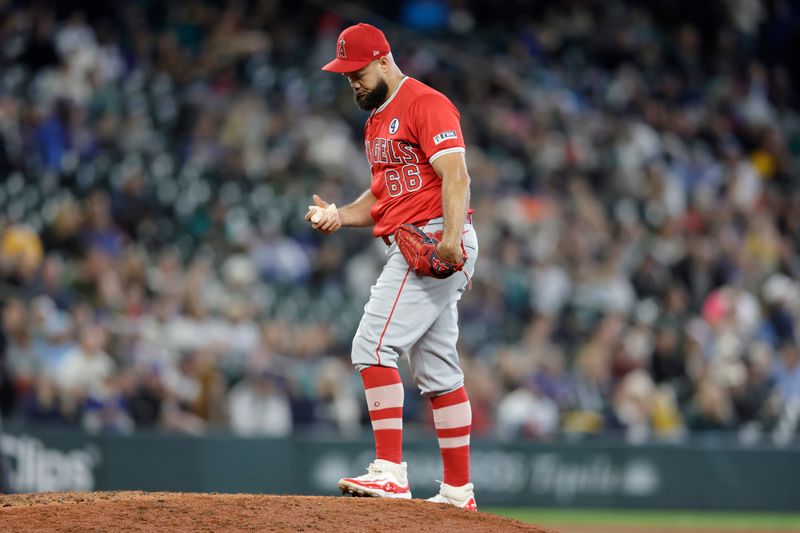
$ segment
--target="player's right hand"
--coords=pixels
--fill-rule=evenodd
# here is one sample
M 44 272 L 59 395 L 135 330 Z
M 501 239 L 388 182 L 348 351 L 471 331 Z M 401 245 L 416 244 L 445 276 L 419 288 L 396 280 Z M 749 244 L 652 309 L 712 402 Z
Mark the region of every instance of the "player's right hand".
M 309 205 L 309 209 L 304 220 L 311 222 L 314 229 L 322 233 L 328 234 L 338 230 L 342 227 L 341 216 L 337 207 L 333 204 L 324 201 L 315 193 L 312 197 L 315 205 Z

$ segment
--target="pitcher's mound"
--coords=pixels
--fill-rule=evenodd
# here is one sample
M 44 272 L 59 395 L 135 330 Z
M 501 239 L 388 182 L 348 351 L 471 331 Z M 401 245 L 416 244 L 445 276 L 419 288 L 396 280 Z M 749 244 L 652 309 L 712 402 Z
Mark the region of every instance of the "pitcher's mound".
M 96 493 L 55 493 L 0 496 L 0 523 L 4 532 L 58 531 L 151 531 L 156 532 L 201 531 L 212 532 L 245 530 L 279 532 L 295 531 L 316 532 L 437 532 L 448 533 L 521 531 L 553 533 L 548 530 L 513 520 L 488 514 L 465 511 L 450 506 L 428 503 L 420 500 L 406 501 L 365 498 L 254 495 L 248 494 L 158 493 L 136 492 L 100 492 Z

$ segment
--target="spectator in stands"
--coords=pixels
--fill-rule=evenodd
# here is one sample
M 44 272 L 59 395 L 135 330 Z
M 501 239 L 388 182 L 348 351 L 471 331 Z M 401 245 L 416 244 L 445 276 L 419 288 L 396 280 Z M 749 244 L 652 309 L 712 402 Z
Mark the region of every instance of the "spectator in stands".
M 248 377 L 232 388 L 229 398 L 229 414 L 233 431 L 238 435 L 253 436 L 257 435 L 278 437 L 288 435 L 292 429 L 292 421 L 290 405 L 287 395 L 280 382 L 280 378 L 267 372 Z
M 97 324 L 87 324 L 81 330 L 79 336 L 79 344 L 65 355 L 61 364 L 57 371 L 56 378 L 62 394 L 79 400 L 101 388 L 104 381 L 112 375 L 116 367 L 116 363 L 105 351 L 105 346 L 107 342 L 107 335 L 103 327 Z

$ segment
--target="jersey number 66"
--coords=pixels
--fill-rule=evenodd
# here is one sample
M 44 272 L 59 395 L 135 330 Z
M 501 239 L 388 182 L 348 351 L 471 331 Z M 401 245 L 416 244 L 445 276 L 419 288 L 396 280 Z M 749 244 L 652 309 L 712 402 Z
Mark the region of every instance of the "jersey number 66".
M 392 197 L 396 197 L 401 195 L 405 192 L 413 192 L 419 190 L 422 186 L 422 179 L 420 175 L 418 167 L 414 164 L 407 164 L 402 167 L 400 172 L 393 168 L 385 169 L 384 174 L 387 192 Z

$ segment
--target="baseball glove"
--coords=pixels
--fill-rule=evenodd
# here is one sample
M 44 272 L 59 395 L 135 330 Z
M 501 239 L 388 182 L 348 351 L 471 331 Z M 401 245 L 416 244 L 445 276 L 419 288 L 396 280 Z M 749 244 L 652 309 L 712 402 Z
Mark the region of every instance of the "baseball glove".
M 438 255 L 436 247 L 439 242 L 437 237 L 426 234 L 419 228 L 412 224 L 403 224 L 394 232 L 394 237 L 400 251 L 415 273 L 421 276 L 430 276 L 440 279 L 446 278 L 463 269 L 467 259 L 466 252 L 462 242 L 462 255 L 461 260 L 458 264 L 451 263 L 443 259 Z

